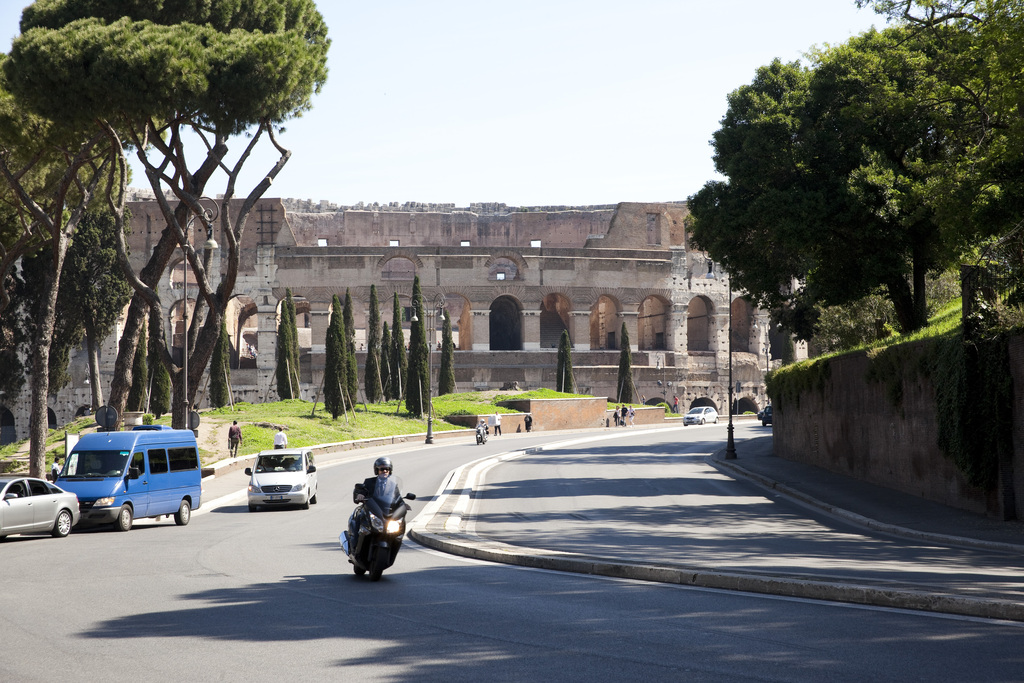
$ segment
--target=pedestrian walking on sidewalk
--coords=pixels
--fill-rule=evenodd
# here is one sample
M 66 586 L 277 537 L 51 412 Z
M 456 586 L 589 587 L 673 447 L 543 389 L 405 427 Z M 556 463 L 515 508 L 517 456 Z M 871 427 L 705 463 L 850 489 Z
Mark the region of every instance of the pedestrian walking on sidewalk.
M 242 440 L 241 430 L 236 420 L 232 424 L 228 431 L 229 445 L 229 457 L 237 457 L 238 448 Z

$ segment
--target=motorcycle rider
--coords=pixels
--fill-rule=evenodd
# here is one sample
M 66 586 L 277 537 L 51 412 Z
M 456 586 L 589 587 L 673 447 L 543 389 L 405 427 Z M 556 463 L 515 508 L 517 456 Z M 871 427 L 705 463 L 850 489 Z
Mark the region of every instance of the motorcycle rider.
M 374 461 L 373 468 L 375 476 L 356 484 L 353 493 L 353 502 L 362 503 L 368 498 L 373 498 L 377 500 L 385 511 L 391 508 L 393 502 L 402 498 L 395 480 L 391 476 L 393 469 L 392 460 L 386 456 L 381 456 Z M 356 537 L 358 531 L 357 508 L 349 518 L 349 543 L 353 542 Z

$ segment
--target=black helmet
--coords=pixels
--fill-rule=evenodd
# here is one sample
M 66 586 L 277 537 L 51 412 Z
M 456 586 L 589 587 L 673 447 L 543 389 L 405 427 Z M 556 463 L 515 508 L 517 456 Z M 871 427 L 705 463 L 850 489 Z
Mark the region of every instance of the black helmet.
M 374 474 L 378 475 L 382 469 L 385 469 L 393 473 L 393 468 L 391 459 L 385 456 L 382 456 L 375 460 L 373 467 Z

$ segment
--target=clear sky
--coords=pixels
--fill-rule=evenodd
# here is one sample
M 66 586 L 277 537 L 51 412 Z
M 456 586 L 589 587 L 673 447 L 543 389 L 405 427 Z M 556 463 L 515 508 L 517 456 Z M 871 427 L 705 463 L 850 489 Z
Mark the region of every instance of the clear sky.
M 756 68 L 775 59 L 800 60 L 811 46 L 839 43 L 885 20 L 849 0 L 495 0 L 378 0 L 371 2 L 323 0 L 317 3 L 330 29 L 329 80 L 306 116 L 288 123 L 280 141 L 294 153 L 268 195 L 330 201 L 339 204 L 405 202 L 451 203 L 500 202 L 516 206 L 611 204 L 622 201 L 682 201 L 714 176 L 709 141 L 725 111 L 727 93 L 752 80 Z M 0 45 L 6 51 L 17 32 L 23 0 L 0 1 Z M 272 154 L 252 157 L 239 189 L 248 190 L 273 164 Z M 246 142 L 242 138 L 231 147 L 236 154 Z M 223 181 L 209 193 L 223 191 Z

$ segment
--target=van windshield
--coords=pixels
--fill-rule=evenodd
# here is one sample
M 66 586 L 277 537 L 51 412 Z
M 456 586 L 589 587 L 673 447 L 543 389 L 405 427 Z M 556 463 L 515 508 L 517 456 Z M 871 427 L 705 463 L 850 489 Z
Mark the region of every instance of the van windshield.
M 289 471 L 298 472 L 302 471 L 302 455 L 288 454 L 290 455 L 260 455 L 256 463 L 255 468 L 256 473 L 269 472 L 284 472 Z
M 102 450 L 89 450 L 70 453 L 59 477 L 68 478 L 101 477 L 123 476 L 130 453 L 126 451 Z

